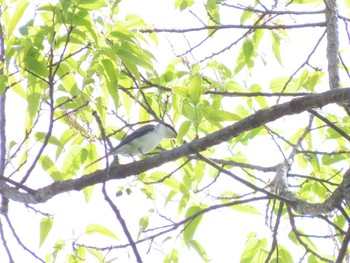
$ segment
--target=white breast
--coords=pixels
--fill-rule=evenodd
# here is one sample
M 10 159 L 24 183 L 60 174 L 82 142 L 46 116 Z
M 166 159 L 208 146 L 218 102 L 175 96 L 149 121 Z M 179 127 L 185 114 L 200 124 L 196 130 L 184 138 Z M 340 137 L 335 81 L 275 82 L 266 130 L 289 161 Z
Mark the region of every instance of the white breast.
M 122 146 L 118 148 L 115 154 L 130 155 L 134 156 L 136 155 L 145 154 L 155 149 L 160 142 L 162 138 L 160 135 L 155 132 L 151 132 L 144 135 L 139 138 L 137 138 L 127 144 Z

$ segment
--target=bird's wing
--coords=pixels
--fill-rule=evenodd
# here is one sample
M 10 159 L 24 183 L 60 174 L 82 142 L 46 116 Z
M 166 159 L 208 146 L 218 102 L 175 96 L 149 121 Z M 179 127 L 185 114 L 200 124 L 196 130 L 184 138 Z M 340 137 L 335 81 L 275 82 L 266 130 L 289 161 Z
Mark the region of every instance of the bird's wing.
M 150 132 L 154 130 L 155 129 L 155 125 L 150 124 L 141 127 L 130 134 L 120 141 L 119 145 L 118 145 L 110 151 L 113 152 L 122 146 L 130 142 L 136 138 L 140 137 L 140 136 Z

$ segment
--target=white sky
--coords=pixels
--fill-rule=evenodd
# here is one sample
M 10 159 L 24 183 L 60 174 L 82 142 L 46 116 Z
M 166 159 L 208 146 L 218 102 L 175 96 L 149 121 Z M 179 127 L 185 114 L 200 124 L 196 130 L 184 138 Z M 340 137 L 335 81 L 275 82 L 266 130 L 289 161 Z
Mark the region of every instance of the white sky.
M 81 193 L 74 192 L 57 196 L 51 200 L 47 204 L 39 205 L 38 209 L 55 215 L 55 224 L 42 248 L 38 249 L 39 239 L 39 226 L 35 213 L 23 211 L 23 205 L 11 202 L 9 215 L 15 227 L 23 242 L 30 247 L 33 251 L 37 251 L 42 258 L 50 252 L 55 241 L 60 238 L 69 242 L 75 237 L 82 235 L 80 239 L 85 240 L 86 236 L 81 234 L 85 231 L 86 224 L 95 223 L 105 225 L 112 230 L 116 230 L 121 233 L 119 224 L 113 216 L 105 217 L 112 212 L 100 194 L 100 186 L 96 186 L 94 195 L 90 203 L 86 204 Z M 206 214 L 195 237 L 203 246 L 212 262 L 238 262 L 244 248 L 247 234 L 251 232 L 257 232 L 261 237 L 272 235 L 264 224 L 263 216 L 246 215 L 233 212 L 229 209 L 224 209 Z M 120 18 L 129 13 L 140 14 L 146 22 L 159 28 L 184 28 L 201 26 L 200 22 L 187 12 L 180 13 L 173 8 L 173 1 L 155 0 L 124 0 L 120 5 Z M 138 221 L 141 215 L 146 214 L 146 206 L 140 206 L 140 200 L 145 197 L 138 192 L 130 196 L 125 196 L 115 199 L 120 210 L 130 229 L 138 229 Z M 151 48 L 159 61 L 159 70 L 163 69 L 169 60 L 168 55 L 173 53 L 168 43 L 169 39 L 174 45 L 177 54 L 188 49 L 181 35 L 172 35 L 165 39 L 165 35 L 159 34 L 159 47 Z M 297 52 L 292 55 L 293 59 L 289 59 L 283 54 L 282 60 L 287 63 L 282 74 L 290 75 L 304 60 L 294 58 L 297 54 L 304 58 L 309 53 L 317 40 L 311 36 L 310 47 L 305 47 L 306 39 L 294 38 L 291 31 L 286 32 L 291 36 L 291 44 Z M 280 156 L 268 156 L 264 154 L 266 146 L 264 141 L 260 141 L 261 145 L 255 147 L 255 155 L 250 158 L 251 163 L 261 165 L 273 165 L 280 161 Z M 278 65 L 269 65 L 262 68 L 262 74 L 252 79 L 257 82 L 268 84 L 270 74 L 274 74 L 274 68 Z M 15 132 L 18 132 L 17 136 L 23 136 L 23 129 L 18 127 L 18 123 L 23 123 L 22 116 L 18 115 L 15 122 L 9 119 L 7 125 L 12 137 L 16 138 Z M 159 262 L 165 257 L 162 252 L 154 252 L 144 255 L 148 247 L 146 246 L 140 249 L 145 262 Z M 19 107 L 24 106 L 16 96 L 9 95 L 8 107 L 11 108 L 10 112 L 19 112 Z M 112 197 L 120 186 L 134 179 L 128 179 L 108 183 L 108 189 Z M 186 258 L 186 262 L 199 262 L 197 256 L 192 257 L 195 252 L 187 253 L 187 248 L 183 247 L 179 254 L 182 259 Z M 124 251 L 117 252 L 119 258 L 118 262 L 134 262 L 132 251 L 128 249 L 130 259 Z M 177 240 L 172 239 L 164 243 L 163 249 L 168 253 Z M 198 1 L 198 8 L 194 9 L 197 14 L 203 14 L 202 2 Z M 233 183 L 231 179 L 224 178 L 221 183 Z M 290 230 L 286 226 L 282 226 L 279 233 Z M 6 253 L 0 247 L 0 258 Z M 261 211 L 264 211 L 265 202 L 261 202 Z M 228 53 L 238 53 L 238 47 Z M 125 240 L 124 234 L 119 234 L 120 240 Z M 232 68 L 231 60 L 227 60 L 227 65 Z M 228 34 L 227 41 L 235 38 Z M 15 244 L 16 240 L 9 240 L 9 244 Z M 326 68 L 326 60 L 321 58 L 323 64 Z M 198 50 L 198 59 L 202 58 L 200 52 Z M 23 18 L 30 18 L 32 14 L 28 13 L 28 17 Z M 163 237 L 156 240 L 160 243 Z M 7 229 L 6 236 L 10 236 Z M 24 251 L 23 256 L 28 255 Z M 224 38 L 226 33 L 222 33 Z M 25 237 L 23 233 L 28 233 Z M 212 40 L 211 45 L 215 44 Z

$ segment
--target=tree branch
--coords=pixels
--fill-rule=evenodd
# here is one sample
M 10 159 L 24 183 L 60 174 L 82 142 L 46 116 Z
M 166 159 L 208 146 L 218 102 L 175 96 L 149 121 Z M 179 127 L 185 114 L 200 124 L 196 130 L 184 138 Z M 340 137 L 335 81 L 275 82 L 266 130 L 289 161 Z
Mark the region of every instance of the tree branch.
M 142 263 L 142 260 L 139 252 L 138 251 L 137 247 L 132 237 L 124 219 L 123 218 L 118 208 L 117 207 L 110 198 L 106 192 L 105 183 L 104 183 L 102 191 L 105 198 L 105 199 L 110 206 L 115 215 L 116 215 L 117 219 L 121 225 L 124 232 L 133 251 L 135 256 L 138 263 Z
M 168 162 L 203 151 L 213 146 L 229 140 L 245 132 L 256 128 L 285 116 L 300 113 L 316 107 L 322 107 L 329 104 L 342 102 L 350 100 L 350 88 L 331 90 L 321 93 L 293 99 L 291 101 L 260 110 L 250 116 L 239 121 L 227 127 L 217 131 L 204 137 L 193 141 L 182 146 L 162 153 L 146 159 L 131 163 L 110 168 L 108 180 L 125 178 L 133 175 L 137 175 Z M 45 187 L 38 189 L 35 194 L 18 192 L 16 189 L 6 185 L 0 185 L 0 193 L 13 200 L 25 203 L 38 203 L 45 202 L 58 194 L 75 190 L 79 190 L 92 185 L 103 182 L 105 170 L 99 170 L 91 174 L 85 175 L 79 178 L 59 182 L 55 182 Z
M 325 27 L 327 23 L 323 22 L 316 22 L 314 23 L 297 24 L 291 25 L 223 25 L 207 26 L 195 28 L 179 29 L 156 28 L 152 29 L 141 29 L 140 32 L 143 33 L 185 33 L 210 30 L 234 29 L 265 29 L 269 30 L 282 29 L 305 28 L 312 27 Z
M 327 42 L 327 51 L 328 67 L 329 81 L 329 85 L 331 89 L 336 89 L 340 87 L 339 66 L 339 59 L 338 55 L 339 49 L 338 23 L 337 11 L 336 0 L 324 0 L 326 7 L 325 17 L 326 17 Z
M 344 258 L 345 258 L 349 243 L 350 239 L 350 226 L 349 226 L 345 236 L 343 240 L 342 245 L 339 252 L 336 262 L 336 263 L 340 263 L 344 262 Z

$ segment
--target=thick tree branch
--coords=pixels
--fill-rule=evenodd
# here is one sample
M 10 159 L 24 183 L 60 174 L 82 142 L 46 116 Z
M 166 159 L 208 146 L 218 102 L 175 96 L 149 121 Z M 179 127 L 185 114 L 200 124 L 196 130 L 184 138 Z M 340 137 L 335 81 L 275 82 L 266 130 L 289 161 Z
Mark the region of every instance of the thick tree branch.
M 327 42 L 327 51 L 328 67 L 329 81 L 329 85 L 331 89 L 335 89 L 340 87 L 339 68 L 339 59 L 338 55 L 339 49 L 338 24 L 336 0 L 324 0 L 326 6 L 326 10 L 325 14 L 326 18 Z
M 297 114 L 310 109 L 318 107 L 322 107 L 329 104 L 343 102 L 350 100 L 350 88 L 338 89 L 294 99 L 289 102 L 273 106 L 267 109 L 260 110 L 250 116 L 227 127 L 177 148 L 173 149 L 143 160 L 128 164 L 111 167 L 108 180 L 125 178 L 130 176 L 139 174 L 168 162 L 203 151 L 213 146 L 229 140 L 245 132 L 288 115 Z M 59 182 L 55 182 L 45 187 L 38 189 L 35 194 L 18 192 L 16 189 L 6 185 L 0 185 L 0 192 L 5 196 L 16 201 L 27 203 L 38 203 L 45 202 L 58 194 L 75 190 L 80 190 L 88 186 L 103 182 L 105 170 L 100 170 L 91 174 L 83 176 L 79 178 Z

